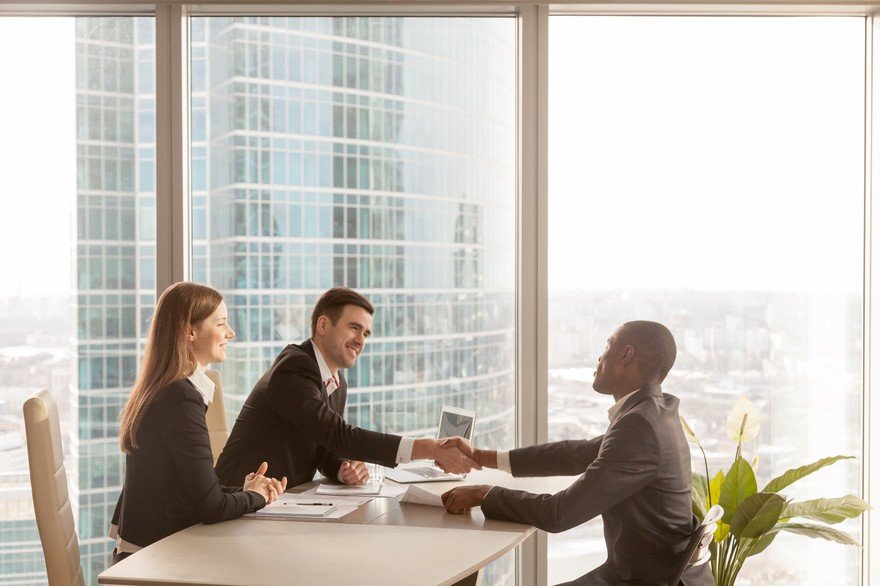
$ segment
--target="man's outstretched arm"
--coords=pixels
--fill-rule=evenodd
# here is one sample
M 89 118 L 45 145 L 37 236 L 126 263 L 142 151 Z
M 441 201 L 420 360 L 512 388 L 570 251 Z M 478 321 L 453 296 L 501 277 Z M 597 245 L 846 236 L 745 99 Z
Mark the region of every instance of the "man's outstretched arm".
M 549 532 L 563 531 L 587 521 L 642 489 L 656 478 L 659 459 L 659 445 L 649 425 L 640 417 L 630 417 L 619 421 L 608 434 L 599 454 L 579 479 L 567 489 L 555 494 L 537 494 L 485 485 L 460 487 L 447 492 L 441 497 L 448 511 L 456 513 L 463 512 L 475 506 L 481 506 L 485 517 L 529 524 Z

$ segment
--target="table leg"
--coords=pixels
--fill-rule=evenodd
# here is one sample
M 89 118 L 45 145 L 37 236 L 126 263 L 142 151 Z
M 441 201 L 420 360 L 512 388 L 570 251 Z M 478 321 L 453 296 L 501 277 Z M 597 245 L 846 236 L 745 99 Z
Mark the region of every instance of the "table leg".
M 476 572 L 456 582 L 451 586 L 479 586 L 482 582 L 482 576 L 483 570 L 481 569 Z

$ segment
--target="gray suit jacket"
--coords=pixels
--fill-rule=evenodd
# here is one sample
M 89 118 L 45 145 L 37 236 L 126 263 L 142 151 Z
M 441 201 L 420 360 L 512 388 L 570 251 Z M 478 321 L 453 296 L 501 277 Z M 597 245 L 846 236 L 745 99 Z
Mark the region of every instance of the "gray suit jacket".
M 631 395 L 623 404 L 604 435 L 591 440 L 565 441 L 518 449 L 509 452 L 513 476 L 583 475 L 568 488 L 556 494 L 536 494 L 497 487 L 492 488 L 482 503 L 482 511 L 486 517 L 530 524 L 548 532 L 562 532 L 602 514 L 608 557 L 606 563 L 577 580 L 576 584 L 667 584 L 674 563 L 686 546 L 689 537 L 699 524 L 691 509 L 691 480 L 690 451 L 679 420 L 677 398 L 662 392 L 659 386 L 648 386 Z M 687 573 L 682 581 L 685 586 L 709 586 L 715 583 L 706 564 Z

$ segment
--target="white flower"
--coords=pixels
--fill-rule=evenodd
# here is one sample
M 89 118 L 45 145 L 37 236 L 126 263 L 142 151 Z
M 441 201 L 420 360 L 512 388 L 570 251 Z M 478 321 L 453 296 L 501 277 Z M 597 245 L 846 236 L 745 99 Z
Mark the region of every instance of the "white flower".
M 735 403 L 727 417 L 726 424 L 727 435 L 732 440 L 738 443 L 746 442 L 754 439 L 757 437 L 760 427 L 759 415 L 756 406 L 744 396 L 740 396 L 739 400 Z

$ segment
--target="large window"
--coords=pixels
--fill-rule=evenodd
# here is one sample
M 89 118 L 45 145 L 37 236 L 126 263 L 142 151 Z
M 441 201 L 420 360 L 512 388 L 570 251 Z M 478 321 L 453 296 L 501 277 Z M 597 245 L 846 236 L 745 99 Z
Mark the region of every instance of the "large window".
M 548 440 L 603 434 L 611 401 L 591 391 L 592 370 L 608 335 L 627 319 L 654 319 L 668 324 L 678 339 L 679 359 L 663 388 L 681 399 L 681 410 L 709 449 L 710 471 L 729 466 L 735 449 L 723 430 L 726 412 L 744 394 L 761 409 L 762 433 L 746 450 L 757 454 L 759 483 L 790 467 L 837 453 L 856 456 L 793 486 L 798 499 L 860 494 L 863 471 L 863 280 L 865 180 L 865 19 L 860 17 L 549 17 L 549 64 L 535 40 L 545 13 L 531 5 L 504 16 L 186 16 L 189 45 L 160 44 L 170 61 L 189 59 L 188 114 L 177 99 L 156 119 L 156 91 L 173 96 L 180 80 L 156 64 L 156 27 L 173 38 L 181 29 L 177 7 L 129 3 L 107 17 L 0 17 L 0 383 L 0 583 L 23 586 L 46 583 L 31 501 L 20 404 L 36 388 L 50 388 L 60 406 L 67 466 L 87 584 L 107 565 L 112 544 L 106 534 L 123 476 L 117 415 L 130 389 L 156 297 L 171 281 L 192 278 L 223 291 L 237 335 L 222 373 L 230 422 L 260 374 L 284 345 L 309 337 L 309 311 L 323 290 L 341 284 L 365 292 L 377 306 L 372 340 L 349 378 L 348 420 L 366 428 L 418 436 L 432 434 L 442 404 L 476 409 L 478 446 L 506 449 L 534 440 L 531 380 L 519 376 L 544 358 L 515 350 L 535 347 L 520 334 L 535 327 L 548 341 Z M 854 585 L 862 572 L 858 549 L 785 534 L 743 570 L 739 583 Z M 600 519 L 549 539 L 549 583 L 573 579 L 606 560 Z M 544 187 L 525 180 L 540 168 L 544 112 L 549 118 L 548 226 L 517 234 L 521 201 L 530 210 Z M 531 234 L 547 234 L 549 315 L 532 315 L 537 301 L 515 287 L 541 275 L 544 258 L 516 258 L 516 250 L 544 250 Z M 487 572 L 491 584 L 513 581 L 512 555 Z M 174 235 L 182 192 L 191 231 L 181 246 Z M 549 70 L 549 103 L 534 102 L 545 65 Z M 187 136 L 190 147 L 183 157 L 169 156 Z M 861 540 L 858 520 L 841 526 Z M 156 157 L 172 166 L 156 179 Z
M 735 449 L 724 433 L 725 414 L 741 394 L 759 406 L 763 426 L 757 442 L 759 484 L 789 468 L 835 454 L 861 455 L 862 262 L 863 254 L 864 20 L 856 18 L 552 18 L 550 23 L 549 180 L 549 439 L 582 438 L 603 434 L 612 400 L 591 390 L 593 369 L 609 335 L 626 320 L 649 319 L 666 323 L 677 337 L 678 360 L 663 389 L 681 398 L 681 411 L 709 447 L 710 473 L 730 466 Z M 855 584 L 859 578 L 859 549 L 795 536 L 782 536 L 765 553 L 747 563 L 739 581 L 754 584 Z M 597 520 L 549 540 L 550 584 L 576 577 L 606 560 L 601 521 Z M 793 487 L 793 497 L 816 498 L 860 493 L 861 461 L 839 465 Z M 844 529 L 858 535 L 859 522 L 849 522 Z
M 45 584 L 45 567 L 33 518 L 21 407 L 28 394 L 43 387 L 52 391 L 59 406 L 70 486 L 87 583 L 107 566 L 112 543 L 107 538 L 110 517 L 122 484 L 122 459 L 118 446 L 118 413 L 135 375 L 138 352 L 155 298 L 155 264 L 153 18 L 67 18 L 52 19 L 0 18 L 0 55 L 0 73 L 5 90 L 0 97 L 0 190 L 5 198 L 0 220 L 0 332 L 0 489 L 3 495 L 0 517 L 0 583 L 32 585 Z
M 319 295 L 332 286 L 348 286 L 364 292 L 376 306 L 373 334 L 358 365 L 346 373 L 350 387 L 346 418 L 364 428 L 416 436 L 434 435 L 443 404 L 477 410 L 476 444 L 508 449 L 514 446 L 515 404 L 516 21 L 508 18 L 194 18 L 191 23 L 193 277 L 221 289 L 227 300 L 232 325 L 239 331 L 222 375 L 231 421 L 254 384 L 284 345 L 309 338 L 310 312 Z M 508 561 L 489 571 L 494 583 L 512 579 L 514 566 Z

